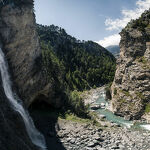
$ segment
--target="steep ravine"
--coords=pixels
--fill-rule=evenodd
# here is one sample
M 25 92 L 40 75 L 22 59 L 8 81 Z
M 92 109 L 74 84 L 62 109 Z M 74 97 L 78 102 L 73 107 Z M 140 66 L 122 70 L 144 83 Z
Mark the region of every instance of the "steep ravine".
M 142 116 L 148 120 L 146 121 L 150 121 L 149 117 L 150 99 L 150 44 L 150 11 L 145 11 L 139 19 L 132 21 L 124 28 L 120 34 L 121 35 L 120 50 L 120 57 L 118 60 L 117 65 L 117 69 L 115 74 L 115 78 L 111 88 L 112 90 L 112 111 L 117 114 L 121 116 L 123 116 L 127 119 L 141 119 Z
M 53 91 L 55 84 L 53 83 L 49 83 L 40 66 L 41 54 L 39 43 L 39 41 L 36 30 L 35 18 L 33 10 L 32 0 L 21 0 L 19 5 L 15 5 L 15 3 L 8 3 L 1 8 L 0 13 L 0 38 L 3 44 L 3 50 L 9 65 L 14 87 L 21 98 L 26 107 L 30 106 L 32 107 L 30 111 L 35 122 L 36 127 L 43 133 L 46 138 L 48 149 L 71 149 L 87 149 L 97 150 L 101 148 L 106 149 L 110 148 L 115 149 L 119 148 L 128 149 L 134 148 L 140 150 L 149 147 L 149 133 L 145 131 L 143 132 L 135 131 L 132 133 L 129 129 L 114 126 L 104 128 L 105 130 L 90 124 L 81 124 L 77 122 L 68 121 L 59 119 L 59 115 L 55 117 L 51 117 L 49 111 L 52 106 L 56 107 L 62 103 L 58 93 L 57 100 L 53 97 L 57 94 Z M 144 114 L 146 106 L 148 106 L 150 97 L 150 71 L 149 67 L 150 53 L 149 45 L 150 37 L 149 27 L 150 21 L 149 22 L 150 15 L 148 11 L 147 13 L 143 14 L 142 22 L 147 22 L 147 26 L 144 27 L 144 30 L 139 29 L 139 25 L 136 26 L 136 21 L 134 24 L 129 24 L 121 33 L 122 39 L 120 45 L 121 49 L 120 58 L 118 64 L 115 78 L 112 87 L 112 107 L 114 112 L 129 119 L 139 119 Z M 11 107 L 5 94 L 2 85 L 1 76 L 0 79 L 0 149 L 3 150 L 15 150 L 38 150 L 39 148 L 35 147 L 26 131 L 26 127 L 23 120 L 19 114 Z M 41 104 L 39 100 L 44 100 L 50 104 L 50 106 L 45 102 L 44 111 L 42 110 L 44 103 Z M 138 134 L 137 142 L 135 142 L 135 138 Z M 38 104 L 38 108 L 34 108 L 37 106 Z

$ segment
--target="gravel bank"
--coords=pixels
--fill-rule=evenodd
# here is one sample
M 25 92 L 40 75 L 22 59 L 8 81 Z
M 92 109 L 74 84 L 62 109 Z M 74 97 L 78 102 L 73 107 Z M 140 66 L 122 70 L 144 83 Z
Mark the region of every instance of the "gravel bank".
M 56 129 L 57 127 L 57 136 L 61 142 L 67 150 L 111 150 L 115 149 L 122 150 L 150 150 L 150 132 L 146 131 L 132 131 L 126 128 L 118 127 L 114 127 L 102 129 L 98 127 L 90 125 L 78 123 L 73 122 L 64 120 L 59 120 Z

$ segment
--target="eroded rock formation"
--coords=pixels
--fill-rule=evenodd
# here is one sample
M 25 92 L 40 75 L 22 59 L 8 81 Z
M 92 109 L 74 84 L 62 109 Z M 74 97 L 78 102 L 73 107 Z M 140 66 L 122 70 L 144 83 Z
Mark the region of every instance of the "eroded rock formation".
M 150 40 L 150 11 L 145 11 L 140 18 L 134 21 L 132 21 L 124 28 L 120 34 L 121 35 L 120 50 L 120 57 L 118 60 L 117 68 L 114 81 L 111 88 L 112 90 L 112 110 L 117 114 L 124 116 L 128 119 L 140 119 L 142 115 L 148 113 L 149 109 L 150 97 L 150 48 L 149 44 Z

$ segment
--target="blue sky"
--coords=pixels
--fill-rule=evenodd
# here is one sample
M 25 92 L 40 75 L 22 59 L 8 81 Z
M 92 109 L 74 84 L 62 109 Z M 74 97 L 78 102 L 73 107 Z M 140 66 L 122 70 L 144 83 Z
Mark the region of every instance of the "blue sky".
M 40 0 L 36 0 L 35 3 L 35 11 L 37 23 L 39 23 L 45 25 L 49 25 L 53 24 L 59 26 L 63 28 L 67 31 L 67 33 L 81 40 L 91 40 L 96 41 L 103 46 L 114 45 L 119 43 L 119 36 L 118 34 L 125 25 L 128 22 L 125 20 L 129 20 L 133 18 L 137 18 L 141 13 L 143 10 L 147 9 L 148 6 L 150 6 L 150 0 L 43 0 L 45 1 Z

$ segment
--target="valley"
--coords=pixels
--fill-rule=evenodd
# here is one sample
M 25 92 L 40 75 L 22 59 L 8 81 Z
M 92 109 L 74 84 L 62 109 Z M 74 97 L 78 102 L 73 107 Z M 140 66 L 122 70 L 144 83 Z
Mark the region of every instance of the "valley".
M 105 48 L 93 40 L 80 40 L 71 35 L 63 28 L 56 25 L 44 25 L 36 23 L 36 19 L 34 6 L 35 2 L 32 0 L 0 0 L 0 117 L 0 150 L 97 150 L 149 150 L 150 146 L 150 10 L 145 10 L 139 18 L 130 21 L 120 32 L 121 40 L 119 45 L 111 45 Z

